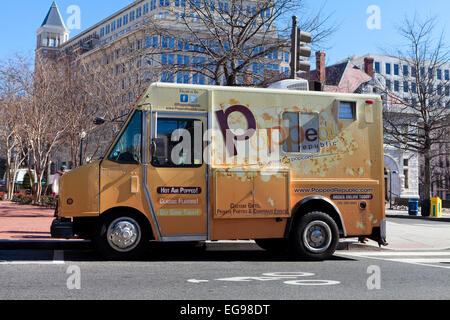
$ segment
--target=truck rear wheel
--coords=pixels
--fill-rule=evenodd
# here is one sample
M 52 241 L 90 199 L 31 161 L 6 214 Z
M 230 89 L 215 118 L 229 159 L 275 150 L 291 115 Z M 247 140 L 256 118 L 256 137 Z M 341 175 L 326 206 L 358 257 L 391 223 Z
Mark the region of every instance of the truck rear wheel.
M 317 261 L 322 261 L 331 257 L 336 251 L 339 241 L 339 231 L 336 223 L 328 214 L 321 212 L 311 212 L 301 217 L 294 228 L 291 238 L 291 246 L 295 255 L 302 259 Z
M 97 250 L 106 260 L 129 260 L 142 258 L 148 248 L 149 242 L 149 235 L 144 226 L 143 219 L 136 215 L 124 212 L 126 213 L 119 213 L 111 214 L 101 218 L 94 242 Z

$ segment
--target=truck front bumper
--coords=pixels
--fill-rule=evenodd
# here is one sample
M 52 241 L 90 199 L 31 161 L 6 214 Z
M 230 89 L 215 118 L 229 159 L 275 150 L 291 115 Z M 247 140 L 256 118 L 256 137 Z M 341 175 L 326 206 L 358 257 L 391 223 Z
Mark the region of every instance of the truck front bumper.
M 52 222 L 51 229 L 51 236 L 52 238 L 61 239 L 71 239 L 74 237 L 73 230 L 73 224 L 71 220 L 69 219 L 65 219 L 57 218 Z

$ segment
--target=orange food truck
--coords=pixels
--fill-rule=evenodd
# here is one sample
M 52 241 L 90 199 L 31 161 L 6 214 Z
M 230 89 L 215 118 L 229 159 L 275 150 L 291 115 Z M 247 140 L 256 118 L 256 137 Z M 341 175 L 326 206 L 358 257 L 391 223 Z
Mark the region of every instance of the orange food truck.
M 300 91 L 185 85 L 155 83 L 150 86 L 140 98 L 117 137 L 103 158 L 66 174 L 61 180 L 61 192 L 51 231 L 53 237 L 67 239 L 76 237 L 93 241 L 98 251 L 107 259 L 133 259 L 143 255 L 151 242 L 199 242 L 221 240 L 253 240 L 265 250 L 288 250 L 300 259 L 323 260 L 333 255 L 341 238 L 369 238 L 386 246 L 382 112 L 381 96 Z

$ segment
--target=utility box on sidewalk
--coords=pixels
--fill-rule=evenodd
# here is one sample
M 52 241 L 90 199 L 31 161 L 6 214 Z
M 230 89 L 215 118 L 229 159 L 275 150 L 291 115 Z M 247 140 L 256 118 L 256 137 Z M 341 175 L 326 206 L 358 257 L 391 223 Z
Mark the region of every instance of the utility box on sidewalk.
M 419 200 L 417 199 L 409 199 L 408 204 L 408 212 L 410 216 L 418 216 L 419 212 Z
M 442 216 L 442 201 L 439 197 L 435 197 L 431 199 L 431 216 L 437 218 L 443 217 Z

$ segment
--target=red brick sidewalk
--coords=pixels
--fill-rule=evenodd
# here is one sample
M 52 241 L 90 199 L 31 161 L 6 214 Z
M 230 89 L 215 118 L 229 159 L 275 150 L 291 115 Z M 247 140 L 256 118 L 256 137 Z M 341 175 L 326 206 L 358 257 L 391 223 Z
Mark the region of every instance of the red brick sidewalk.
M 54 218 L 54 209 L 43 208 L 35 206 L 31 206 L 27 205 L 23 206 L 10 202 L 4 201 L 0 201 L 0 240 L 26 240 L 30 241 L 35 240 L 52 240 L 50 233 L 51 224 Z

